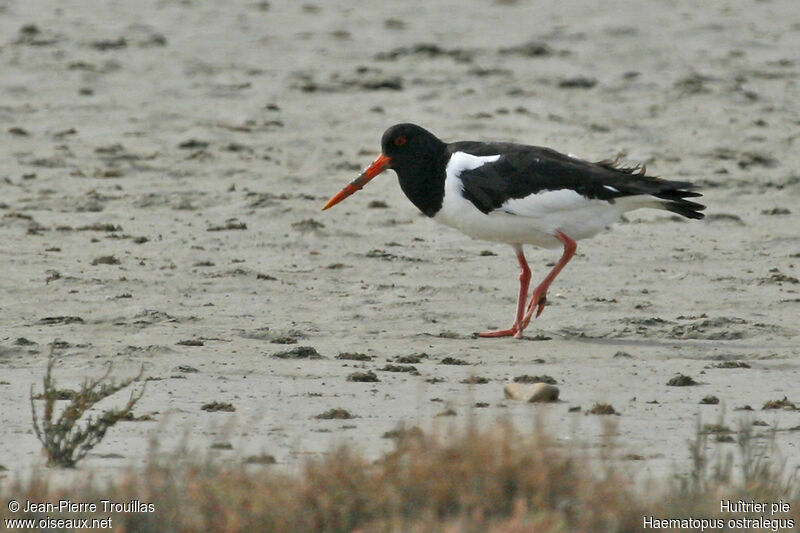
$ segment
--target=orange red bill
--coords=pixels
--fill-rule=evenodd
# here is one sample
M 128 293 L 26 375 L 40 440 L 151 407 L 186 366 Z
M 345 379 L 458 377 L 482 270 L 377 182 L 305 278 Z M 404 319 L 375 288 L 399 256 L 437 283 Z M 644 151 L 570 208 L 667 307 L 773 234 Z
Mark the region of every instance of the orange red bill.
M 392 160 L 383 154 L 380 154 L 370 165 L 366 170 L 330 199 L 321 210 L 326 210 L 342 201 L 354 193 L 363 188 L 368 182 L 388 168 Z

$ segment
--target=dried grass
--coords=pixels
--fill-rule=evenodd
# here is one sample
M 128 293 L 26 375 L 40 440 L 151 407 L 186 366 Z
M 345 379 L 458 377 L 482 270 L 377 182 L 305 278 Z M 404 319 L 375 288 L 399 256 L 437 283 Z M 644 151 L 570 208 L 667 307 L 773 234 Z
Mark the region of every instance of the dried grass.
M 746 463 L 737 473 L 731 453 L 706 454 L 709 448 L 730 449 L 734 446 L 712 443 L 700 424 L 690 449 L 695 464 L 692 473 L 673 483 L 654 484 L 646 492 L 632 473 L 610 458 L 621 450 L 612 441 L 604 442 L 600 456 L 552 441 L 541 424 L 531 435 L 522 435 L 507 423 L 487 429 L 472 426 L 448 436 L 413 429 L 396 432 L 395 449 L 372 462 L 350 447 L 341 447 L 305 464 L 294 474 L 274 470 L 273 466 L 242 462 L 221 464 L 181 448 L 169 454 L 158 453 L 156 444 L 147 467 L 128 470 L 120 479 L 100 486 L 92 481 L 70 489 L 67 497 L 74 501 L 135 501 L 155 503 L 155 513 L 124 513 L 113 516 L 115 532 L 249 532 L 253 531 L 298 532 L 484 532 L 507 533 L 530 532 L 644 532 L 643 517 L 720 517 L 720 499 L 791 502 L 794 524 L 800 523 L 800 502 L 797 478 L 786 471 L 785 463 L 766 460 L 769 445 L 753 434 L 751 423 L 739 424 L 737 453 Z M 64 492 L 48 485 L 46 476 L 0 488 L 0 498 L 49 502 L 65 497 Z M 0 508 L 0 518 L 10 516 L 5 508 Z

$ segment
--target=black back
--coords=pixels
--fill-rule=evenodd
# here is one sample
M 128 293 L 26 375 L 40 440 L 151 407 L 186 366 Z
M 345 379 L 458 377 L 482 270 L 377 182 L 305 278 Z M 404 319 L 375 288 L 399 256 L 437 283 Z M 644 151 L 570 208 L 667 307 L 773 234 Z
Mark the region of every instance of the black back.
M 455 142 L 447 146 L 451 154 L 459 151 L 478 156 L 502 154 L 497 161 L 485 164 L 475 169 L 462 171 L 459 176 L 463 184 L 465 197 L 484 213 L 488 213 L 501 207 L 507 200 L 522 198 L 539 192 L 572 189 L 586 198 L 604 200 L 612 203 L 618 198 L 637 195 L 650 195 L 665 200 L 667 209 L 691 218 L 704 218 L 698 211 L 706 206 L 683 199 L 689 197 L 700 197 L 699 193 L 690 190 L 694 187 L 690 182 L 665 180 L 645 174 L 645 167 L 621 167 L 614 161 L 591 162 L 568 156 L 547 148 L 508 143 Z

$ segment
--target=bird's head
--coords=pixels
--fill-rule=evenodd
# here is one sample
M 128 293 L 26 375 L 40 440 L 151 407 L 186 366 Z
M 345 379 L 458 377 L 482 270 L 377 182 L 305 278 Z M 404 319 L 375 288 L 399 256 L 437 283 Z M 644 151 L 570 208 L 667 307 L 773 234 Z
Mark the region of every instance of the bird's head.
M 342 201 L 365 186 L 372 179 L 387 169 L 393 169 L 399 172 L 406 168 L 411 167 L 441 141 L 422 127 L 409 123 L 402 123 L 390 127 L 384 132 L 381 142 L 382 153 L 356 178 L 330 199 L 322 209 L 326 210 Z

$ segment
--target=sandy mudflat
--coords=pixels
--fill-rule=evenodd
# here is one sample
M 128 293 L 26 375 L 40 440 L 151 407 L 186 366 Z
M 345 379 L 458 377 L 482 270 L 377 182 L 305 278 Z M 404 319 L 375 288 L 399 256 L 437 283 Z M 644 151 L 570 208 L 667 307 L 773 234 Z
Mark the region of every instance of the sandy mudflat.
M 153 413 L 155 422 L 120 423 L 80 466 L 112 474 L 122 465 L 142 463 L 154 434 L 166 450 L 184 438 L 201 451 L 222 440 L 234 446 L 220 455 L 269 453 L 287 467 L 338 442 L 354 442 L 374 456 L 391 445 L 382 435 L 402 422 L 447 428 L 474 417 L 481 425 L 508 418 L 527 428 L 541 414 L 555 437 L 600 446 L 606 417 L 585 415 L 596 401 L 614 405 L 617 440 L 642 459 L 634 463 L 648 476 L 688 466 L 687 441 L 698 417 L 716 423 L 723 412 L 730 426 L 745 415 L 778 427 L 777 442 L 784 454 L 797 460 L 800 410 L 761 410 L 763 403 L 785 397 L 800 404 L 800 156 L 800 12 L 796 0 L 664 2 L 544 2 L 471 0 L 454 2 L 282 2 L 186 0 L 83 2 L 0 0 L 0 385 L 0 465 L 23 474 L 44 461 L 30 423 L 28 388 L 40 382 L 50 344 L 57 341 L 59 383 L 72 387 L 111 360 L 120 376 L 144 367 L 151 380 L 136 414 Z M 473 332 L 510 323 L 517 290 L 517 266 L 509 246 L 472 241 L 421 216 L 402 194 L 391 172 L 331 211 L 319 212 L 323 203 L 377 155 L 382 130 L 402 120 L 420 123 L 445 139 L 499 139 L 545 145 L 593 160 L 622 155 L 661 176 L 695 181 L 703 188 L 709 216 L 703 222 L 678 220 L 664 212 L 637 212 L 602 236 L 579 243 L 578 254 L 554 284 L 547 308 L 522 341 L 474 339 Z M 503 384 L 522 374 L 553 376 L 561 390 L 562 403 L 536 407 L 503 400 Z M 559 252 L 530 249 L 534 278 L 542 277 Z M 416 374 L 381 370 L 398 358 L 422 353 Z M 277 359 L 276 352 L 312 346 L 322 359 Z M 338 406 L 359 418 L 321 421 L 313 416 Z M 351 372 L 373 370 L 380 382 L 347 382 Z M 201 411 L 211 401 L 231 402 L 235 413 Z M 666 386 L 680 372 L 701 383 L 691 387 Z M 343 351 L 367 354 L 370 362 L 337 360 Z M 743 361 L 750 367 L 717 368 L 724 361 Z M 719 397 L 718 405 L 698 404 L 708 394 Z M 460 383 L 471 376 L 486 378 L 485 384 Z M 441 364 L 449 356 L 466 365 Z

